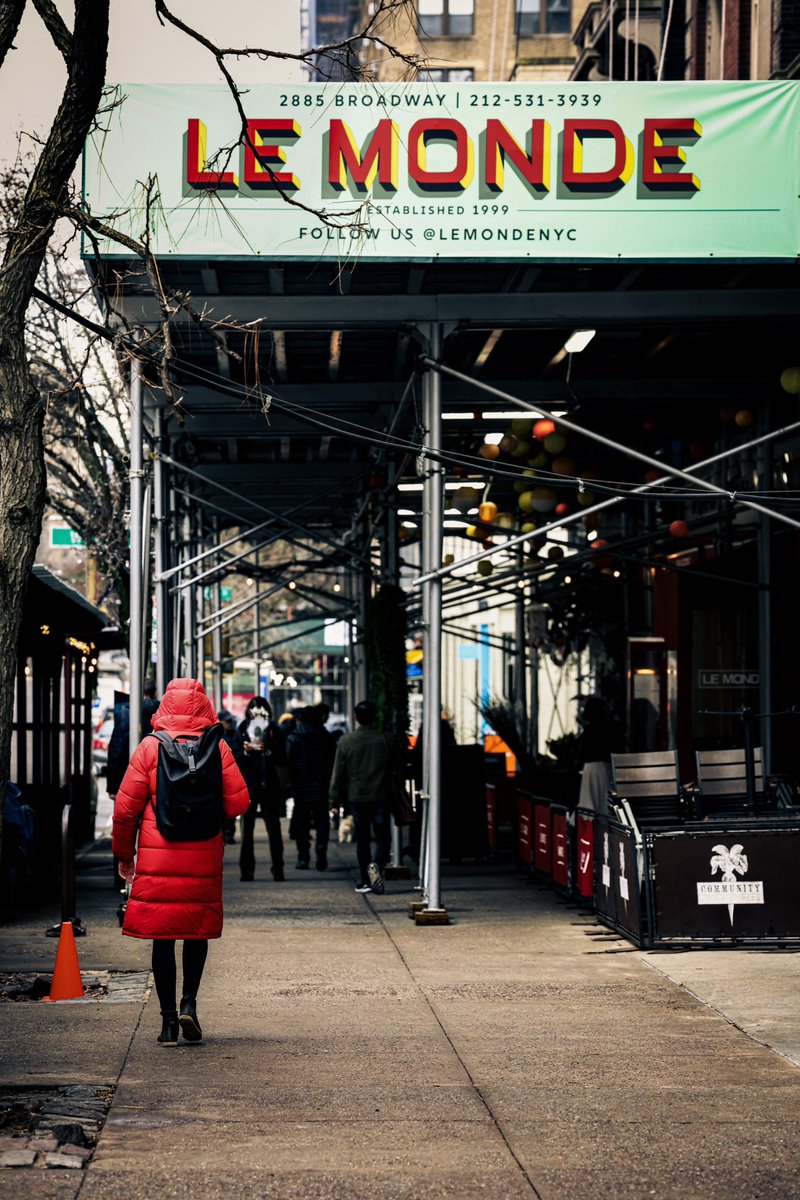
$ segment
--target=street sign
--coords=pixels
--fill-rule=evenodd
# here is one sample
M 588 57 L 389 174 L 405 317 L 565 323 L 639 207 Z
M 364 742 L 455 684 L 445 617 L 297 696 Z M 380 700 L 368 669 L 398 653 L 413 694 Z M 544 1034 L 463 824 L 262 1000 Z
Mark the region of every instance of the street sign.
M 51 526 L 50 531 L 50 547 L 63 549 L 66 548 L 76 548 L 85 547 L 86 543 L 78 532 L 68 527 L 60 526 Z

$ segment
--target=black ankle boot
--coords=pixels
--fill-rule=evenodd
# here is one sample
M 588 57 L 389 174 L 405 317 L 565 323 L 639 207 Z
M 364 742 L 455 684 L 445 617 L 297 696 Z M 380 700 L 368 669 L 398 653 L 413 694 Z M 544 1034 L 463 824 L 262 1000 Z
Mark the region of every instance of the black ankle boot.
M 162 1012 L 162 1029 L 160 1034 L 157 1039 L 158 1043 L 164 1046 L 176 1046 L 178 1041 L 179 1027 L 178 1014 L 175 1010 L 166 1013 Z
M 188 1041 L 198 1041 L 202 1039 L 202 1031 L 197 1016 L 195 999 L 191 997 L 183 997 L 180 1004 L 179 1024 L 184 1037 Z

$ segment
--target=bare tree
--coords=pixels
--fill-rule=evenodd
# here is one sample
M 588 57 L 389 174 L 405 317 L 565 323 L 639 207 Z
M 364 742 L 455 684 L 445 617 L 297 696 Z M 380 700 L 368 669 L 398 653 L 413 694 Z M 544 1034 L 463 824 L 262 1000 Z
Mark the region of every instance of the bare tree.
M 71 181 L 81 150 L 103 104 L 108 40 L 109 0 L 74 0 L 73 28 L 69 29 L 52 0 L 4 0 L 0 5 L 0 71 L 14 44 L 25 9 L 35 9 L 66 65 L 66 85 L 49 133 L 41 142 L 32 175 L 7 234 L 0 272 L 0 798 L 4 795 L 9 772 L 12 708 L 17 646 L 25 592 L 39 538 L 46 495 L 44 430 L 51 376 L 34 355 L 31 359 L 25 336 L 34 290 L 59 218 L 70 215 L 88 236 L 111 237 L 143 261 L 161 304 L 163 319 L 157 340 L 150 337 L 143 351 L 132 339 L 125 344 L 127 354 L 146 354 L 151 372 L 155 358 L 159 381 L 169 401 L 175 401 L 171 370 L 170 318 L 177 309 L 190 303 L 190 297 L 167 295 L 160 286 L 157 266 L 146 246 L 93 219 L 71 196 Z M 411 74 L 419 65 L 415 56 L 397 55 L 383 36 L 393 17 L 412 0 L 373 0 L 362 30 L 334 45 L 315 47 L 296 55 L 267 48 L 221 48 L 172 14 L 164 0 L 153 0 L 160 22 L 171 24 L 202 45 L 221 68 L 243 121 L 241 138 L 248 139 L 240 92 L 230 65 L 243 57 L 296 59 L 311 64 L 346 61 L 357 78 L 365 49 L 399 57 Z M 118 503 L 113 482 L 106 487 L 103 474 L 110 449 L 103 419 L 95 420 L 85 379 L 76 377 L 69 389 L 61 392 L 52 419 L 55 432 L 60 418 L 62 440 L 72 419 L 78 420 L 79 435 L 74 445 L 79 466 L 51 450 L 51 487 L 62 511 L 77 523 L 83 516 L 69 496 L 87 476 L 93 478 L 95 499 L 104 504 Z M 68 381 L 70 369 L 63 363 L 56 369 Z M 286 203 L 298 204 L 297 199 L 281 194 Z M 3 809 L 0 803 L 0 839 Z

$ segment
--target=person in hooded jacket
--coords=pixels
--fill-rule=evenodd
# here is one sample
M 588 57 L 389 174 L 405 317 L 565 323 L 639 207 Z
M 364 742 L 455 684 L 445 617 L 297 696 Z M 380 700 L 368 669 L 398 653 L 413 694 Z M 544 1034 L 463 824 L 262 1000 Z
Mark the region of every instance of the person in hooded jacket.
M 132 886 L 122 928 L 123 935 L 153 940 L 152 968 L 162 1016 L 162 1029 L 157 1041 L 164 1046 L 176 1046 L 180 1029 L 186 1041 L 200 1041 L 202 1034 L 195 1005 L 210 940 L 221 936 L 223 923 L 222 878 L 224 848 L 222 831 L 203 841 L 169 841 L 162 836 L 156 824 L 157 780 L 160 745 L 155 737 L 146 737 L 135 750 L 117 793 L 113 819 L 112 851 L 119 862 L 120 873 Z M 176 740 L 197 740 L 217 717 L 201 683 L 194 679 L 180 678 L 171 681 L 153 721 L 153 731 L 163 731 Z M 232 819 L 246 811 L 249 801 L 246 784 L 228 746 L 222 741 L 219 748 L 222 760 L 222 817 Z M 182 940 L 183 987 L 179 1013 L 176 1003 L 175 940 Z
M 298 711 L 295 731 L 289 735 L 286 746 L 290 784 L 294 803 L 292 831 L 297 847 L 297 869 L 308 869 L 310 864 L 310 836 L 312 827 L 315 833 L 316 869 L 321 871 L 327 870 L 327 851 L 330 829 L 328 794 L 336 747 L 334 740 L 324 728 L 318 706 L 307 706 Z
M 237 759 L 248 788 L 250 803 L 241 824 L 240 879 L 244 882 L 253 881 L 255 872 L 254 831 L 259 809 L 264 820 L 269 840 L 271 860 L 271 873 L 276 882 L 284 882 L 284 852 L 281 825 L 282 794 L 286 781 L 286 763 L 285 742 L 279 727 L 272 719 L 272 709 L 265 697 L 253 696 L 247 706 L 244 719 L 238 727 L 243 743 L 243 753 Z

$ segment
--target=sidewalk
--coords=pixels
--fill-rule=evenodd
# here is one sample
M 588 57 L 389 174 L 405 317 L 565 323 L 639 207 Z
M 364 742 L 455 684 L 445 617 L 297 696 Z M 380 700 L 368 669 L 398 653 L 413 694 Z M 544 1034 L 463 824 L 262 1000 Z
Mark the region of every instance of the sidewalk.
M 639 952 L 549 891 L 518 879 L 508 866 L 467 866 L 445 871 L 443 893 L 453 924 L 445 928 L 417 928 L 406 916 L 410 885 L 390 882 L 385 896 L 354 894 L 354 847 L 332 847 L 329 873 L 288 871 L 285 885 L 272 883 L 262 842 L 255 883 L 239 883 L 235 847 L 226 850 L 226 933 L 211 949 L 198 1007 L 206 1035 L 203 1044 L 167 1050 L 155 1045 L 160 1019 L 154 998 L 68 1004 L 0 1003 L 0 1090 L 82 1084 L 117 1089 L 92 1159 L 82 1171 L 32 1167 L 0 1170 L 0 1197 L 96 1200 L 137 1196 L 338 1200 L 475 1200 L 626 1200 L 640 1197 L 787 1200 L 800 1196 L 800 1042 L 796 1013 L 800 987 L 800 955 L 775 952 Z M 149 944 L 119 936 L 107 852 L 89 857 L 79 877 L 80 913 L 90 933 L 77 943 L 83 971 L 140 971 L 148 965 Z M 42 935 L 58 914 L 51 910 L 0 930 L 0 971 L 52 970 L 56 944 Z

